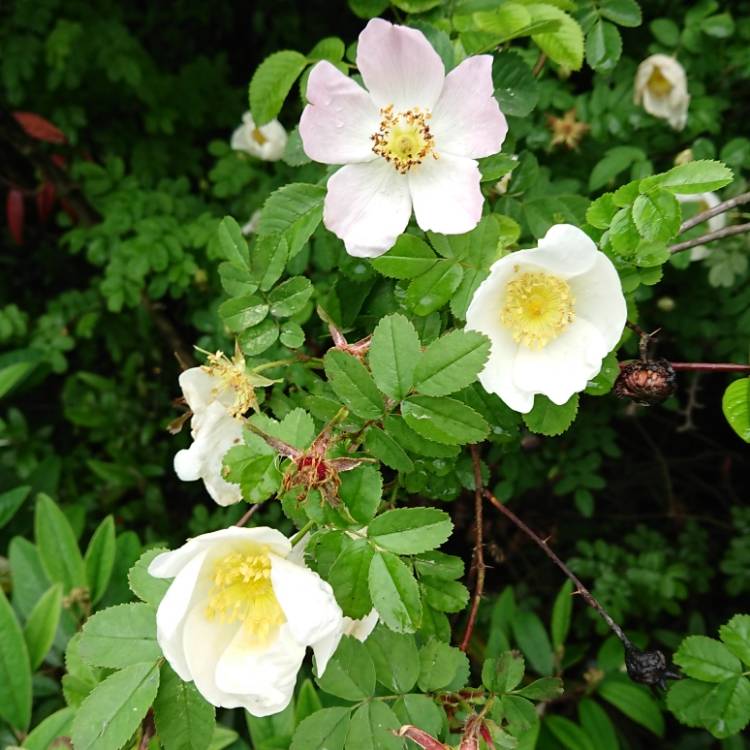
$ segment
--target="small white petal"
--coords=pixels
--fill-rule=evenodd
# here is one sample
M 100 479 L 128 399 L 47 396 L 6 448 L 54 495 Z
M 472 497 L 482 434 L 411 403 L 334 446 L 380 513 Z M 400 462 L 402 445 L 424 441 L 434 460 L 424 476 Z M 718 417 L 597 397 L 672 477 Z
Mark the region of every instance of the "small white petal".
M 291 700 L 297 676 L 305 655 L 305 647 L 300 645 L 291 635 L 287 624 L 280 626 L 277 636 L 270 644 L 259 646 L 253 643 L 243 629 L 238 630 L 216 664 L 215 680 L 218 690 L 237 697 L 238 702 L 253 715 L 260 717 L 277 713 L 284 710 Z
M 438 160 L 428 156 L 422 164 L 411 169 L 408 174 L 409 188 L 417 222 L 421 229 L 448 234 L 463 234 L 475 228 L 481 218 L 483 199 L 480 188 L 480 172 L 476 161 L 463 157 L 440 153 Z
M 342 613 L 329 584 L 321 579 L 318 574 L 305 567 L 291 562 L 275 555 L 271 555 L 271 579 L 275 595 L 287 619 L 290 631 L 295 640 L 302 645 L 310 645 L 334 633 L 341 625 Z
M 379 616 L 376 609 L 373 608 L 370 613 L 363 618 L 359 619 L 353 619 L 348 617 L 344 617 L 344 635 L 352 636 L 363 643 L 370 635 L 377 625 L 379 620 Z
M 444 66 L 439 56 L 421 32 L 404 26 L 394 25 L 380 18 L 373 18 L 360 34 L 357 47 L 357 65 L 366 86 L 378 107 L 385 107 L 392 104 L 397 111 L 419 107 L 423 109 L 432 109 L 441 93 L 445 76 Z
M 356 257 L 378 257 L 392 247 L 399 235 L 406 229 L 411 213 L 411 200 L 406 176 L 400 174 L 382 158 L 372 162 L 344 166 L 328 179 L 328 189 L 324 204 L 323 220 L 326 227 L 344 241 L 347 253 Z

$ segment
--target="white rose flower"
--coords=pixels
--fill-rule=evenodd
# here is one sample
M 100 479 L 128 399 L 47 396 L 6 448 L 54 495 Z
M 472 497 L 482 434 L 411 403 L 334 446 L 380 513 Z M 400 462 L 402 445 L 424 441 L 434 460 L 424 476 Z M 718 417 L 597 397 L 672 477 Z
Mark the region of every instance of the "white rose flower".
M 377 18 L 370 20 L 358 38 L 357 66 L 367 90 L 326 61 L 318 62 L 310 73 L 306 94 L 309 102 L 302 114 L 299 130 L 306 155 L 318 162 L 344 166 L 328 179 L 323 218 L 325 226 L 343 240 L 348 254 L 358 257 L 376 257 L 388 251 L 408 224 L 413 209 L 419 228 L 447 234 L 462 234 L 474 228 L 481 218 L 483 202 L 477 159 L 499 152 L 508 126 L 494 96 L 491 55 L 469 56 L 446 75 L 443 62 L 422 32 Z
M 658 118 L 667 120 L 674 129 L 681 130 L 685 127 L 690 99 L 687 89 L 687 81 L 684 68 L 672 57 L 662 54 L 654 54 L 644 60 L 639 66 L 636 74 L 634 98 L 636 104 L 641 104 L 647 112 Z
M 191 433 L 194 441 L 189 448 L 179 451 L 174 458 L 174 469 L 180 479 L 187 482 L 202 479 L 209 494 L 220 505 L 225 506 L 241 501 L 241 487 L 237 484 L 227 482 L 222 475 L 222 463 L 224 455 L 234 446 L 242 442 L 243 423 L 232 413 L 240 396 L 225 380 L 208 372 L 203 367 L 193 367 L 181 373 L 179 380 L 185 399 L 193 414 L 191 421 Z
M 231 149 L 243 151 L 265 161 L 275 161 L 282 158 L 288 139 L 287 133 L 283 126 L 275 119 L 257 128 L 249 111 L 242 116 L 243 124 L 235 130 L 231 138 Z
M 681 204 L 696 205 L 694 215 L 713 208 L 721 202 L 719 197 L 715 193 L 709 192 L 708 193 L 680 195 L 675 196 Z M 706 223 L 709 232 L 724 228 L 727 224 L 727 212 L 709 218 Z M 710 249 L 705 245 L 699 245 L 691 249 L 690 256 L 691 261 L 698 261 L 707 257 L 710 253 Z
M 484 333 L 491 339 L 491 354 L 478 379 L 488 392 L 495 393 L 511 408 L 524 414 L 532 409 L 535 394 L 543 394 L 561 406 L 575 393 L 584 390 L 589 380 L 599 373 L 603 358 L 617 345 L 626 321 L 626 305 L 619 277 L 612 263 L 583 231 L 572 225 L 560 224 L 552 227 L 534 249 L 516 251 L 498 260 L 474 294 L 466 315 L 466 328 Z
M 258 230 L 260 223 L 261 214 L 261 210 L 257 208 L 253 213 L 248 221 L 242 226 L 241 231 L 244 236 L 248 236 L 254 233 Z
M 158 555 L 149 566 L 149 573 L 157 578 L 174 578 L 157 611 L 157 639 L 166 659 L 182 680 L 193 682 L 205 699 L 215 706 L 229 708 L 242 707 L 257 717 L 280 712 L 289 704 L 307 645 L 315 652 L 317 673 L 322 675 L 344 629 L 342 613 L 329 584 L 294 557 L 290 541 L 278 531 L 267 527 L 247 528 L 232 527 L 193 538 L 177 550 Z

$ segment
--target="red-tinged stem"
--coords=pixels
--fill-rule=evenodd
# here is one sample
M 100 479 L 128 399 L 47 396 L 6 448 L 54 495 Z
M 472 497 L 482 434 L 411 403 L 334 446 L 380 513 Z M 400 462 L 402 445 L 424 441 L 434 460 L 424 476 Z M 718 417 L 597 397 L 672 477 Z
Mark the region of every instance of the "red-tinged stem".
M 581 595 L 588 605 L 596 611 L 627 649 L 633 649 L 632 643 L 621 628 L 580 580 L 549 546 L 547 542 L 530 529 L 518 516 L 488 491 L 484 491 L 484 495 L 491 504 L 510 520 L 525 534 L 541 548 L 544 552 L 573 583 L 576 588 L 576 592 Z
M 725 212 L 737 206 L 750 202 L 750 192 L 747 192 L 722 202 L 711 208 L 697 214 L 691 218 L 684 221 L 680 227 L 680 234 L 685 232 L 692 228 L 717 215 Z
M 240 518 L 234 526 L 241 527 L 245 525 L 260 507 L 261 503 L 256 503 Z
M 741 373 L 750 373 L 750 364 L 724 363 L 688 362 L 669 362 L 674 371 L 699 372 L 718 372 Z M 621 369 L 627 366 L 631 362 L 620 362 L 619 365 Z
M 481 472 L 481 463 L 478 446 L 471 444 L 470 449 L 472 458 L 475 486 L 475 540 L 473 562 L 476 573 L 475 587 L 470 612 L 462 641 L 459 648 L 465 652 L 468 648 L 476 622 L 479 605 L 482 597 L 484 587 L 486 568 L 483 551 L 483 486 Z
M 668 248 L 671 254 L 677 253 L 724 238 L 750 232 L 750 223 L 744 223 L 746 224 L 734 225 L 706 233 L 697 238 L 672 245 Z

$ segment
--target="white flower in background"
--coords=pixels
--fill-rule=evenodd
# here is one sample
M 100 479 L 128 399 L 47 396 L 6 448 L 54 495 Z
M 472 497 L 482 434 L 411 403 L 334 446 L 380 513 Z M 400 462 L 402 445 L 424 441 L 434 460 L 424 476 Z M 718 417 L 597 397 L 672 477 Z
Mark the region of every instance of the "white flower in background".
M 715 207 L 721 202 L 719 197 L 715 193 L 709 192 L 697 194 L 676 195 L 677 198 L 680 203 L 695 206 L 694 215 L 705 211 Z M 707 227 L 707 231 L 714 231 L 724 228 L 727 224 L 727 216 L 726 212 L 717 215 L 708 219 L 706 223 Z M 710 249 L 705 245 L 699 245 L 691 249 L 690 256 L 691 261 L 698 261 L 707 257 L 710 253 Z M 703 227 L 706 225 L 697 225 Z
M 243 427 L 241 415 L 251 409 L 257 408 L 254 387 L 270 385 L 274 382 L 256 373 L 246 372 L 244 356 L 239 350 L 232 361 L 221 353 L 209 354 L 207 365 L 188 369 L 181 373 L 179 381 L 185 399 L 192 412 L 191 431 L 193 442 L 189 448 L 178 451 L 173 462 L 178 477 L 184 481 L 193 481 L 202 479 L 210 496 L 220 505 L 225 506 L 241 501 L 241 489 L 238 484 L 227 482 L 222 475 L 222 463 L 224 455 L 235 445 L 241 444 Z
M 312 69 L 307 86 L 308 103 L 302 115 L 299 128 L 305 152 L 311 159 L 327 164 L 346 165 L 328 179 L 323 219 L 325 226 L 344 241 L 348 254 L 359 257 L 376 257 L 387 251 L 406 227 L 413 210 L 421 229 L 450 234 L 468 233 L 480 221 L 483 203 L 477 159 L 498 152 L 507 132 L 506 122 L 493 95 L 492 58 L 486 55 L 468 57 L 446 76 L 441 59 L 420 31 L 373 18 L 359 36 L 356 61 L 367 91 L 328 62 L 321 61 Z
M 681 130 L 685 127 L 690 99 L 687 89 L 687 81 L 684 68 L 672 57 L 662 54 L 654 54 L 644 60 L 639 66 L 636 74 L 634 99 L 636 104 L 641 104 L 647 112 L 658 118 L 667 120 L 674 129 Z
M 174 578 L 157 611 L 157 639 L 166 659 L 182 680 L 193 682 L 205 699 L 215 706 L 230 708 L 242 707 L 257 717 L 280 712 L 289 704 L 307 646 L 313 647 L 318 675 L 322 674 L 343 630 L 343 617 L 330 585 L 293 556 L 291 542 L 278 531 L 267 527 L 247 528 L 232 527 L 192 538 L 179 549 L 158 555 L 149 566 L 149 573 L 157 578 Z
M 554 225 L 534 248 L 514 252 L 498 260 L 474 294 L 466 315 L 466 328 L 484 333 L 491 339 L 491 355 L 478 380 L 488 392 L 496 393 L 511 409 L 525 413 L 532 409 L 535 394 L 544 394 L 557 405 L 564 404 L 572 395 L 585 389 L 588 381 L 600 372 L 603 358 L 617 345 L 626 321 L 626 304 L 618 275 L 612 263 L 583 231 L 572 225 Z
M 231 145 L 232 149 L 246 152 L 262 160 L 269 161 L 275 161 L 282 158 L 286 145 L 288 137 L 284 127 L 275 119 L 260 127 L 256 127 L 250 112 L 246 112 L 243 116 L 243 124 L 235 130 L 231 138 Z
M 241 231 L 244 236 L 248 236 L 254 233 L 256 233 L 259 227 L 261 214 L 261 210 L 257 209 L 251 216 L 248 222 L 247 222 L 242 226 Z

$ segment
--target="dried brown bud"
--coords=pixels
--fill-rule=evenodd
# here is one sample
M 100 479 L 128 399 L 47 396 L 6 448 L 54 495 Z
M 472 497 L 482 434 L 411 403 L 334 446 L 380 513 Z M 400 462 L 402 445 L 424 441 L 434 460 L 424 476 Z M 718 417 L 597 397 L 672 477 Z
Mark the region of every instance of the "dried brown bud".
M 635 361 L 623 366 L 614 386 L 614 391 L 620 398 L 628 398 L 642 405 L 654 405 L 662 402 L 676 391 L 676 375 L 670 363 L 665 359 L 651 361 Z

